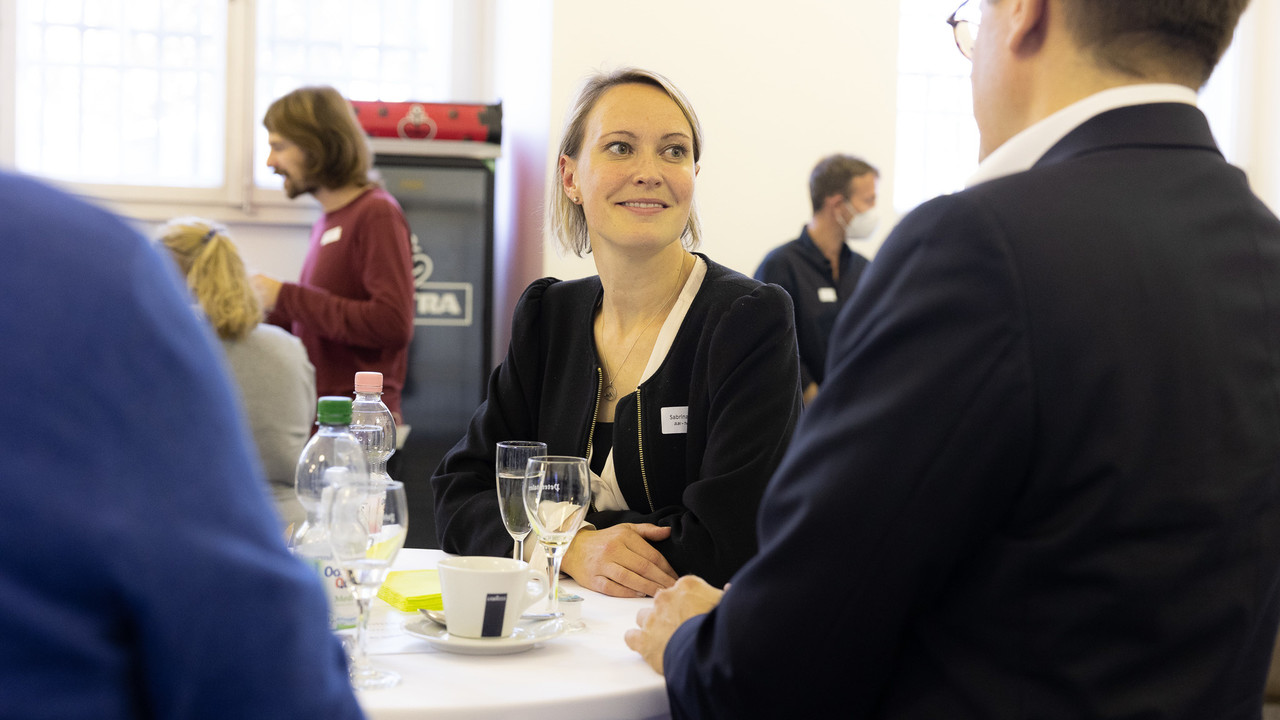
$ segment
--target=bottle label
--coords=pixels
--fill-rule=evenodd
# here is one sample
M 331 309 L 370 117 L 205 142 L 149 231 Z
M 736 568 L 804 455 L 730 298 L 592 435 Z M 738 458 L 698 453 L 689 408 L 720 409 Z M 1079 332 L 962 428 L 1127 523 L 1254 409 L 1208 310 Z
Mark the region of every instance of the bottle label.
M 335 630 L 355 628 L 357 611 L 355 600 L 346 582 L 343 572 L 326 557 L 305 556 L 303 559 L 310 565 L 320 578 L 325 590 L 329 604 L 330 629 Z

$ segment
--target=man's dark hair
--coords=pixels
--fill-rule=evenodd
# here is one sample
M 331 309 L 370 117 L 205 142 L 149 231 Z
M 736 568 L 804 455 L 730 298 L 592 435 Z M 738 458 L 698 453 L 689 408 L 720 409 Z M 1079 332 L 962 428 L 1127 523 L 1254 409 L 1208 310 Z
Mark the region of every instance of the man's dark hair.
M 812 206 L 815 213 L 821 209 L 826 198 L 834 194 L 847 195 L 852 179 L 869 173 L 879 176 L 878 169 L 858 157 L 836 154 L 824 158 L 817 163 L 810 175 L 809 184 Z
M 263 124 L 269 132 L 277 133 L 301 148 L 306 156 L 305 171 L 307 180 L 327 189 L 337 189 L 352 185 L 369 185 L 370 152 L 367 139 L 348 101 L 331 86 L 300 87 L 274 101 L 265 114 Z
M 1134 77 L 1148 78 L 1171 74 L 1181 81 L 1199 88 L 1205 83 L 1230 43 L 1239 19 L 1250 0 L 1061 0 L 1064 18 L 1078 44 L 1093 53 L 1099 64 Z

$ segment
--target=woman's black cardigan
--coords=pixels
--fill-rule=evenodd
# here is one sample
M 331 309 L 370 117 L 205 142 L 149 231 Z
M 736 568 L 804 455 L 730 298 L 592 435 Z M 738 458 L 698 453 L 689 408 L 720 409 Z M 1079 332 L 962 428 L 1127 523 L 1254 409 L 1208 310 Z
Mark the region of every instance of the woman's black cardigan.
M 798 358 L 791 299 L 780 287 L 760 283 L 704 258 L 708 270 L 662 365 L 636 391 L 617 400 L 613 433 L 614 471 L 630 510 L 589 512 L 586 520 L 599 528 L 625 522 L 648 522 L 673 528 L 670 538 L 653 544 L 679 574 L 696 574 L 720 586 L 757 551 L 756 517 L 763 491 L 783 455 L 801 411 Z M 437 526 L 442 549 L 457 554 L 507 555 L 513 545 L 499 517 L 494 474 L 495 443 L 505 440 L 538 440 L 547 443 L 549 454 L 587 456 L 603 378 L 593 342 L 593 318 L 603 292 L 598 276 L 565 282 L 546 277 L 529 285 L 516 307 L 508 355 L 490 377 L 487 400 L 476 411 L 465 437 L 446 455 L 432 479 Z M 683 407 L 688 407 L 686 432 L 670 432 Z

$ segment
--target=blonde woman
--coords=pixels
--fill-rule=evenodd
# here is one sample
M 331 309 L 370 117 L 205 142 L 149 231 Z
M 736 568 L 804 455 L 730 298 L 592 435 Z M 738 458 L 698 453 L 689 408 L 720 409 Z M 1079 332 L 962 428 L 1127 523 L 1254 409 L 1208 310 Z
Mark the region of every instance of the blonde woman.
M 646 70 L 625 69 L 591 78 L 580 93 L 563 134 L 548 205 L 549 225 L 568 251 L 592 255 L 598 276 L 562 282 L 550 277 L 535 281 L 516 307 L 508 356 L 491 377 L 487 401 L 476 413 L 466 436 L 445 458 L 432 480 L 441 548 L 454 553 L 503 555 L 510 552 L 510 539 L 500 521 L 494 477 L 494 444 L 504 440 L 546 441 L 550 453 L 588 457 L 592 471 L 593 508 L 565 554 L 562 569 L 587 589 L 618 596 L 650 596 L 689 572 L 721 585 L 757 551 L 756 514 L 765 486 L 784 453 L 800 411 L 799 370 L 792 305 L 782 288 L 758 282 L 693 252 L 701 233 L 693 202 L 702 144 L 701 127 L 686 98 L 666 78 Z
M 263 312 L 249 281 L 242 259 L 224 229 L 202 219 L 185 218 L 172 221 L 161 229 L 159 242 L 166 248 L 182 272 L 199 307 L 219 337 L 238 388 L 265 475 L 285 528 L 300 522 L 306 516 L 294 493 L 294 470 L 300 452 L 311 432 L 316 397 L 314 369 L 299 339 L 280 328 L 260 322 Z

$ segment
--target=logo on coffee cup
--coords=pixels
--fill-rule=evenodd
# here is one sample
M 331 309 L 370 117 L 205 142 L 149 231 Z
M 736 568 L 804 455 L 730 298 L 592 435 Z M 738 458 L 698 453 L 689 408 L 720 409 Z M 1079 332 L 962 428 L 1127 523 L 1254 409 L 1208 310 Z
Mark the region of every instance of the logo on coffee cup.
M 485 606 L 481 630 L 481 637 L 503 637 L 503 625 L 507 599 L 507 593 L 491 593 L 486 595 Z

